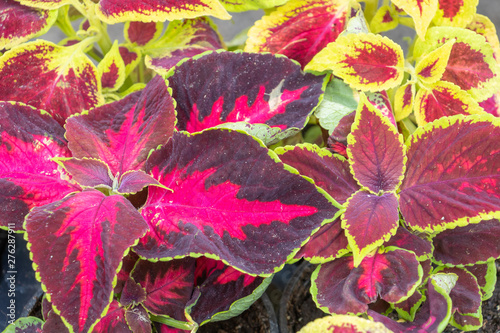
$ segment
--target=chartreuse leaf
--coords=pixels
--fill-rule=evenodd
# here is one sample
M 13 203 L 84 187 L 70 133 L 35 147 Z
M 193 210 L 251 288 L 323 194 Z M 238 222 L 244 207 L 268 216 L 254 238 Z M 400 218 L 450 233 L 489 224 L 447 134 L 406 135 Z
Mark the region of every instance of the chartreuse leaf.
M 298 333 L 318 333 L 322 332 L 327 333 L 343 332 L 350 333 L 393 333 L 382 324 L 374 322 L 360 317 L 344 315 L 333 315 L 317 319 L 309 323 L 301 329 Z
M 125 81 L 126 75 L 126 68 L 125 63 L 119 52 L 118 42 L 116 40 L 115 42 L 109 51 L 99 63 L 97 68 L 101 82 L 102 88 L 107 91 L 115 91 L 119 89 Z
M 434 261 L 442 265 L 454 266 L 463 265 L 471 265 L 481 263 L 485 263 L 491 260 L 500 257 L 500 245 L 498 241 L 500 234 L 500 223 L 498 219 L 485 220 L 478 223 L 443 231 L 433 238 L 433 243 L 435 248 L 434 255 Z
M 216 50 L 224 48 L 224 44 L 215 24 L 207 17 L 201 17 L 194 19 L 178 20 L 169 23 L 165 32 L 161 38 L 147 47 L 147 54 L 145 58 L 145 62 L 146 66 L 163 75 L 167 74 L 167 72 L 181 60 L 185 58 L 189 58 L 204 52 L 209 51 Z
M 334 41 L 343 30 L 350 11 L 350 2 L 341 0 L 290 0 L 284 5 L 278 8 L 255 23 L 248 33 L 248 39 L 244 51 L 251 52 L 270 52 L 274 54 L 279 53 L 299 62 L 303 68 L 315 55 L 329 43 Z
M 364 258 L 358 267 L 354 267 L 353 258 L 349 256 L 336 259 L 318 266 L 311 276 L 311 291 L 314 301 L 323 311 L 333 314 L 358 314 L 365 313 L 368 309 L 368 305 L 380 298 L 388 302 L 395 303 L 405 300 L 412 294 L 421 282 L 423 271 L 416 258 L 412 252 L 400 249 L 388 249 L 384 251 L 378 251 Z
M 400 189 L 399 207 L 406 222 L 413 230 L 435 232 L 479 222 L 484 219 L 499 218 L 500 202 L 500 120 L 488 114 L 444 117 L 417 129 L 407 141 L 407 155 L 406 174 Z
M 492 297 L 496 284 L 497 280 L 496 267 L 495 260 L 490 260 L 484 264 L 478 264 L 471 266 L 466 267 L 467 271 L 471 272 L 476 278 L 482 294 L 482 301 L 487 300 Z
M 142 170 L 150 150 L 168 141 L 174 131 L 175 117 L 174 102 L 163 78 L 158 76 L 150 81 L 144 90 L 133 93 L 120 100 L 91 110 L 69 118 L 66 125 L 66 137 L 69 141 L 68 145 L 74 157 L 99 159 L 107 164 L 114 176 L 121 175 L 130 170 Z
M 381 191 L 394 191 L 402 181 L 406 163 L 405 148 L 402 137 L 398 132 L 396 128 L 387 117 L 383 116 L 379 110 L 362 94 L 351 131 L 347 138 L 348 146 L 347 152 L 351 169 L 355 178 L 361 186 L 365 187 L 372 192 L 377 194 Z
M 23 317 L 15 320 L 13 324 L 8 325 L 2 333 L 8 333 L 25 332 L 29 333 L 30 332 L 36 333 L 38 332 L 42 332 L 42 327 L 44 323 L 42 319 L 35 317 L 29 316 L 31 317 Z
M 444 44 L 435 50 L 434 50 L 427 54 L 416 64 L 415 73 L 420 81 L 426 84 L 431 84 L 436 82 L 440 80 L 446 68 L 451 51 L 453 46 L 455 42 L 454 40 L 450 40 Z
M 159 0 L 100 0 L 96 10 L 97 16 L 103 21 L 110 24 L 129 21 L 154 22 L 158 22 L 167 20 L 171 21 L 202 16 L 209 15 L 226 20 L 230 19 L 231 17 L 218 0 L 193 0 L 171 1 L 166 2 Z
M 432 20 L 435 15 L 438 8 L 438 0 L 392 0 L 393 4 L 402 9 L 410 16 L 411 16 L 415 24 L 415 29 L 418 37 L 424 40 L 426 39 L 426 32 L 428 27 Z
M 380 91 L 395 87 L 400 84 L 403 79 L 404 59 L 403 51 L 400 46 L 388 38 L 380 35 L 359 33 L 341 36 L 334 42 L 329 44 L 315 56 L 305 69 L 320 72 L 330 70 L 337 76 L 341 78 L 352 87 L 361 90 L 376 91 Z
M 21 231 L 24 218 L 31 208 L 44 205 L 60 199 L 70 193 L 79 191 L 80 187 L 70 180 L 70 176 L 55 163 L 51 159 L 55 157 L 70 157 L 71 155 L 64 137 L 64 128 L 46 113 L 29 106 L 15 102 L 0 102 L 0 228 Z
M 148 199 L 141 211 L 145 219 L 155 229 L 140 241 L 134 251 L 144 258 L 165 260 L 176 257 L 205 255 L 211 258 L 217 258 L 241 271 L 255 275 L 269 275 L 282 267 L 287 260 L 292 258 L 313 232 L 324 223 L 332 221 L 337 215 L 339 205 L 327 194 L 299 175 L 291 168 L 280 163 L 276 155 L 263 146 L 261 142 L 243 133 L 227 130 L 213 129 L 192 135 L 176 131 L 173 137 L 160 149 L 153 152 L 149 157 L 146 171 L 173 192 L 157 187 L 150 187 Z
M 251 10 L 265 9 L 283 5 L 289 0 L 219 0 L 226 9 L 231 12 L 241 12 Z
M 458 278 L 455 274 L 450 274 L 438 273 L 431 276 L 428 280 L 427 284 L 426 301 L 417 313 L 413 322 L 397 322 L 372 310 L 368 310 L 368 316 L 375 321 L 383 324 L 393 332 L 442 332 L 447 326 L 452 314 L 452 302 L 449 295 Z
M 67 4 L 71 4 L 72 0 L 15 0 L 26 6 L 45 9 L 56 9 L 62 7 L 62 6 Z
M 237 52 L 212 52 L 186 60 L 175 67 L 168 78 L 169 85 L 172 89 L 172 96 L 177 102 L 178 121 L 177 128 L 191 133 L 228 123 L 263 124 L 270 128 L 291 134 L 296 133 L 306 125 L 309 117 L 319 103 L 324 93 L 325 77 L 303 72 L 298 64 L 283 56 Z M 237 129 L 246 129 L 242 126 Z M 185 87 L 191 87 L 187 91 Z
M 438 8 L 436 14 L 433 19 L 433 23 L 438 26 L 450 26 L 463 28 L 471 22 L 476 13 L 476 9 L 478 4 L 478 0 L 469 0 L 465 1 L 438 1 Z
M 440 81 L 435 83 L 428 88 L 421 88 L 416 95 L 414 105 L 415 117 L 418 125 L 421 126 L 438 119 L 442 117 L 451 116 L 459 114 L 466 115 L 475 114 L 484 112 L 477 102 L 466 92 L 462 90 L 456 85 L 452 83 L 444 81 Z
M 46 292 L 55 312 L 60 315 L 72 332 L 88 332 L 107 311 L 113 296 L 113 290 L 122 259 L 127 253 L 129 249 L 147 231 L 147 225 L 141 216 L 128 200 L 119 195 L 107 196 L 96 190 L 91 189 L 64 197 L 59 201 L 32 209 L 25 222 L 26 235 L 37 278 Z
M 407 83 L 397 88 L 394 97 L 394 112 L 395 120 L 398 122 L 409 116 L 413 110 L 414 101 L 415 93 L 415 85 L 412 83 Z
M 493 51 L 491 45 L 487 43 L 483 37 L 470 30 L 453 27 L 431 27 L 428 32 L 425 41 L 417 39 L 414 48 L 414 57 L 419 58 L 444 44 L 450 40 L 455 40 L 449 56 L 447 66 L 441 78 L 441 80 L 453 83 L 469 93 L 478 102 L 482 101 L 492 96 L 499 88 L 498 65 L 493 56 Z
M 494 58 L 499 60 L 500 54 L 500 44 L 498 36 L 496 30 L 495 26 L 491 20 L 487 16 L 476 14 L 472 19 L 470 23 L 465 28 L 473 31 L 478 34 L 482 35 L 491 46 L 493 50 Z
M 396 11 L 391 7 L 387 5 L 384 5 L 379 8 L 370 22 L 370 31 L 373 33 L 378 33 L 391 30 L 397 27 L 399 23 L 399 17 Z
M 8 49 L 19 44 L 46 33 L 57 19 L 57 10 L 47 10 L 28 7 L 23 5 L 18 2 L 9 0 L 2 0 L 0 3 L 0 49 Z
M 481 303 L 482 305 L 481 292 L 477 280 L 474 275 L 469 272 L 464 268 L 454 267 L 439 267 L 435 272 L 450 273 L 454 274 L 459 278 L 450 293 L 450 297 L 452 301 L 452 316 L 450 322 L 451 325 L 465 331 L 478 330 L 482 325 L 482 318 Z
M 130 43 L 134 43 L 138 46 L 143 47 L 159 38 L 163 30 L 163 22 L 148 22 L 146 23 L 138 21 L 126 21 L 124 29 L 124 36 L 126 40 Z
M 0 57 L 0 100 L 11 100 L 25 103 L 47 111 L 62 125 L 69 116 L 95 106 L 102 102 L 101 88 L 96 67 L 84 53 L 85 43 L 81 43 L 68 47 L 59 46 L 47 41 L 39 40 L 13 48 Z M 27 71 L 31 75 L 26 75 Z

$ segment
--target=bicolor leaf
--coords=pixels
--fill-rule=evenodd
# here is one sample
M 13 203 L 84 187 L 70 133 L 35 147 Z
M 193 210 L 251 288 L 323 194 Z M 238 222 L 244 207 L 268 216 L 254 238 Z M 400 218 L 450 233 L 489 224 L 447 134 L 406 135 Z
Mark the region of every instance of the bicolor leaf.
M 122 196 L 115 195 L 107 197 L 99 191 L 92 189 L 70 195 L 59 201 L 32 209 L 25 222 L 26 235 L 37 276 L 53 305 L 54 311 L 62 317 L 65 323 L 74 332 L 88 332 L 107 310 L 112 299 L 115 280 L 123 258 L 131 247 L 147 231 L 147 225 L 135 208 Z
M 124 194 L 131 194 L 136 193 L 148 186 L 162 186 L 158 181 L 151 176 L 147 174 L 141 170 L 130 170 L 121 175 L 118 188 L 115 190 L 119 193 Z
M 495 289 L 497 280 L 496 267 L 495 260 L 490 260 L 484 264 L 478 264 L 471 266 L 466 267 L 467 271 L 473 274 L 476 278 L 482 294 L 482 301 L 487 300 L 492 297 L 493 293 Z
M 491 20 L 487 16 L 476 14 L 473 18 L 471 22 L 465 28 L 473 31 L 478 34 L 482 35 L 491 46 L 493 49 L 493 55 L 497 62 L 500 61 L 500 42 L 496 30 L 495 26 Z
M 121 291 L 119 300 L 121 306 L 128 307 L 133 306 L 144 302 L 147 298 L 147 294 L 145 289 L 140 284 L 135 282 L 131 276 L 128 277 Z
M 394 308 L 400 318 L 410 322 L 415 320 L 415 316 L 422 304 L 426 299 L 425 295 L 424 295 L 417 289 L 409 298 L 401 302 L 395 304 L 391 304 Z M 426 279 L 424 271 L 424 276 L 422 280 L 425 281 Z
M 354 122 L 356 112 L 354 111 L 341 118 L 338 124 L 335 128 L 332 133 L 327 140 L 327 148 L 331 151 L 340 155 L 347 159 L 347 138 L 351 131 L 352 125 Z
M 394 110 L 395 120 L 398 122 L 409 116 L 413 110 L 414 101 L 415 93 L 415 85 L 412 83 L 407 83 L 397 88 L 394 97 Z
M 109 189 L 113 189 L 113 182 L 114 178 L 107 164 L 97 159 L 91 159 L 87 158 L 79 159 L 71 157 L 72 158 L 55 158 L 54 160 L 68 172 L 78 184 L 84 187 L 104 187 Z
M 133 332 L 128 325 L 125 317 L 127 310 L 118 303 L 120 302 L 113 300 L 109 306 L 109 308 L 105 316 L 98 322 L 94 328 L 93 332 L 114 332 L 131 333 Z
M 224 52 L 213 52 L 184 62 L 177 66 L 168 80 L 173 96 L 177 103 L 178 121 L 177 128 L 191 133 L 226 123 L 243 122 L 251 124 L 262 124 L 284 131 L 297 131 L 305 126 L 309 117 L 319 103 L 324 92 L 324 77 L 302 72 L 300 66 L 286 57 L 267 54 L 259 54 Z
M 333 0 L 291 0 L 255 23 L 248 33 L 249 37 L 244 51 L 251 52 L 270 52 L 274 54 L 282 54 L 299 62 L 303 68 L 315 55 L 329 43 L 334 41 L 343 30 L 350 11 L 349 1 Z
M 438 81 L 428 88 L 421 88 L 416 94 L 414 107 L 416 120 L 418 125 L 422 126 L 428 123 L 443 117 L 453 116 L 458 114 L 465 115 L 475 114 L 484 112 L 477 102 L 466 92 L 462 90 L 456 85 L 452 83 L 444 81 Z
M 493 115 L 497 117 L 500 117 L 500 93 L 495 93 L 493 96 L 487 99 L 480 103 L 479 102 L 479 106 L 483 108 L 484 111 Z
M 71 155 L 64 137 L 64 129 L 49 115 L 34 108 L 20 103 L 10 102 L 0 102 L 0 221 L 0 227 L 20 231 L 25 217 L 33 207 L 40 206 L 59 200 L 70 193 L 79 191 L 80 187 L 70 180 L 70 176 L 55 163 L 51 159 L 55 157 L 70 157 Z
M 109 51 L 99 63 L 97 68 L 101 82 L 102 88 L 108 91 L 115 91 L 119 89 L 123 84 L 125 80 L 126 68 L 125 63 L 123 59 L 120 54 L 118 44 L 116 40 L 115 42 Z
M 44 321 L 39 318 L 30 316 L 31 317 L 22 317 L 14 321 L 9 325 L 6 328 L 2 333 L 8 333 L 25 332 L 29 333 L 33 332 L 34 333 L 42 333 L 42 328 Z
M 311 178 L 315 183 L 329 194 L 340 204 L 344 204 L 351 195 L 360 189 L 360 188 L 350 172 L 349 164 L 345 159 L 333 154 L 326 149 L 310 144 L 300 144 L 294 146 L 278 147 L 275 151 L 282 162 L 291 166 L 296 169 L 302 175 Z
M 408 226 L 417 231 L 435 232 L 479 222 L 499 215 L 500 199 L 500 139 L 500 121 L 487 113 L 481 115 L 444 117 L 416 130 L 407 142 L 407 170 L 401 187 L 399 202 L 401 212 Z
M 454 40 L 450 40 L 444 44 L 435 50 L 434 50 L 427 54 L 416 64 L 415 73 L 420 81 L 426 84 L 432 84 L 440 80 L 442 76 L 445 71 L 452 48 L 455 42 Z
M 438 26 L 450 26 L 464 28 L 471 22 L 476 13 L 476 9 L 478 4 L 478 0 L 461 0 L 457 1 L 447 0 L 438 0 L 438 8 L 435 15 L 433 19 L 433 23 Z
M 15 0 L 26 6 L 31 7 L 45 9 L 57 9 L 65 5 L 70 4 L 71 4 L 71 0 Z
M 341 36 L 334 42 L 329 44 L 315 56 L 305 69 L 320 72 L 330 70 L 337 76 L 341 78 L 352 87 L 360 90 L 377 92 L 395 87 L 403 81 L 404 57 L 403 52 L 400 46 L 388 38 L 380 35 L 359 33 Z
M 56 10 L 47 10 L 34 8 L 25 6 L 14 0 L 0 0 L 0 49 L 9 49 L 17 45 L 25 42 L 31 39 L 46 33 L 55 22 L 58 14 Z
M 171 21 L 208 15 L 227 20 L 231 17 L 218 0 L 191 0 L 175 1 L 147 0 L 100 0 L 96 10 L 97 16 L 103 21 L 110 24 L 129 21 L 154 22 L 162 22 L 167 20 Z
M 159 150 L 152 153 L 149 158 L 146 171 L 174 192 L 157 187 L 150 187 L 148 199 L 141 212 L 145 219 L 155 229 L 144 238 L 135 250 L 141 257 L 163 259 L 202 255 L 220 259 L 225 263 L 250 274 L 268 275 L 279 269 L 323 223 L 332 221 L 338 211 L 337 204 L 332 198 L 328 199 L 310 182 L 297 174 L 289 172 L 289 168 L 278 162 L 276 155 L 263 147 L 262 143 L 243 133 L 228 130 L 214 129 L 191 135 L 176 132 L 171 140 Z
M 130 43 L 134 43 L 139 46 L 143 47 L 152 42 L 156 40 L 160 36 L 163 31 L 163 22 L 146 22 L 148 23 L 132 21 L 127 21 L 125 24 L 124 31 L 125 39 Z
M 241 12 L 251 10 L 266 9 L 278 6 L 285 4 L 289 0 L 219 0 L 226 9 L 231 12 Z
M 388 31 L 393 29 L 397 27 L 399 23 L 399 17 L 396 11 L 391 7 L 387 5 L 382 5 L 384 6 L 379 7 L 375 15 L 370 22 L 370 31 L 373 33 L 378 33 Z
M 376 194 L 382 191 L 393 191 L 398 187 L 402 180 L 406 162 L 405 149 L 402 137 L 397 131 L 396 127 L 392 124 L 388 118 L 383 116 L 377 108 L 371 103 L 367 99 L 363 94 L 361 98 L 351 132 L 347 137 L 348 147 L 347 152 L 354 177 L 360 185 L 367 188 L 372 192 Z
M 152 323 L 149 314 L 143 305 L 136 305 L 127 309 L 125 313 L 125 317 L 127 325 L 128 325 L 130 330 L 135 333 L 152 333 Z
M 386 328 L 383 324 L 374 322 L 360 317 L 344 315 L 334 315 L 317 319 L 309 323 L 301 329 L 298 333 L 315 333 L 319 332 L 328 333 L 342 332 L 351 333 L 389 333 L 393 332 Z
M 40 332 L 51 332 L 66 333 L 70 333 L 70 331 L 63 321 L 60 315 L 57 314 L 54 310 L 50 310 L 43 325 L 43 330 Z
M 142 60 L 142 56 L 140 50 L 129 45 L 119 45 L 119 52 L 124 62 L 125 66 L 125 76 L 128 76 L 136 67 L 140 62 Z
M 311 292 L 316 303 L 324 312 L 335 314 L 356 314 L 365 313 L 368 309 L 368 304 L 373 303 L 379 298 L 392 303 L 396 303 L 408 298 L 415 290 L 422 280 L 422 269 L 413 253 L 404 250 L 397 249 L 384 252 L 377 252 L 364 258 L 359 267 L 354 267 L 353 257 L 342 257 L 321 265 L 313 272 L 311 279 Z
M 161 38 L 148 48 L 145 60 L 146 66 L 163 75 L 165 74 L 180 61 L 185 58 L 189 58 L 207 51 L 222 49 L 224 48 L 224 44 L 215 24 L 207 17 L 201 17 L 199 18 L 174 21 L 169 23 L 165 32 Z
M 378 109 L 385 118 L 387 118 L 394 127 L 397 127 L 396 121 L 394 115 L 389 97 L 386 91 L 379 92 L 368 92 L 365 94 L 368 102 L 369 102 Z
M 0 57 L 0 76 L 4 79 L 0 80 L 0 100 L 11 100 L 25 103 L 47 111 L 62 125 L 69 116 L 95 106 L 102 102 L 101 89 L 96 68 L 89 58 L 84 54 L 80 43 L 69 47 L 62 47 L 43 40 L 38 40 L 11 49 Z M 30 75 L 26 75 L 29 71 Z
M 413 20 L 415 24 L 415 29 L 418 37 L 424 40 L 426 37 L 426 32 L 428 27 L 436 13 L 438 8 L 438 0 L 393 0 L 392 3 L 401 9 L 403 9 Z
M 66 137 L 69 141 L 68 145 L 75 158 L 92 158 L 99 159 L 108 165 L 113 175 L 123 175 L 126 171 L 135 170 L 142 170 L 149 152 L 159 145 L 166 143 L 173 133 L 175 121 L 174 103 L 165 82 L 162 77 L 157 76 L 148 83 L 145 89 L 139 92 L 133 93 L 118 101 L 104 105 L 68 119 L 66 126 Z
M 435 248 L 434 255 L 434 260 L 441 265 L 451 265 L 455 266 L 462 265 L 469 265 L 486 262 L 500 257 L 500 245 L 498 240 L 500 235 L 500 223 L 498 219 L 484 220 L 477 224 L 471 224 L 466 226 L 444 231 L 440 233 L 433 238 L 433 243 Z
M 450 40 L 455 40 L 448 61 L 445 72 L 443 74 L 441 80 L 447 81 L 456 84 L 462 89 L 468 92 L 475 100 L 479 102 L 492 96 L 499 88 L 497 63 L 493 57 L 493 51 L 491 45 L 487 43 L 483 37 L 470 30 L 452 27 L 431 27 L 427 33 L 425 42 L 419 39 L 416 42 L 414 49 L 414 57 L 418 58 L 444 44 Z
M 395 235 L 391 237 L 391 239 L 385 243 L 384 242 L 384 247 L 389 247 L 393 246 L 407 250 L 412 251 L 417 257 L 418 261 L 429 260 L 432 256 L 434 248 L 432 242 L 423 234 L 412 233 L 405 228 L 401 226 L 397 231 Z
M 354 265 L 358 266 L 363 258 L 386 241 L 393 235 L 396 234 L 399 224 L 397 197 L 394 193 L 387 192 L 379 196 L 366 191 L 358 191 L 348 200 L 346 210 L 342 216 L 342 226 L 345 230 L 346 235 L 353 253 L 354 259 Z

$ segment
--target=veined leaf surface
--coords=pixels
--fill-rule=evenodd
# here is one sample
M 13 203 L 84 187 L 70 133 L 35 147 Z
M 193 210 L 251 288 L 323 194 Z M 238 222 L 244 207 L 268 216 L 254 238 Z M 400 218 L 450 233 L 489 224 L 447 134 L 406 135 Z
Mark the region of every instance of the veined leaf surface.
M 436 14 L 433 19 L 433 22 L 438 26 L 452 26 L 456 27 L 465 28 L 467 24 L 469 24 L 475 15 L 476 13 L 476 9 L 478 4 L 478 0 L 461 0 L 457 1 L 449 0 L 438 0 L 438 8 Z
M 426 32 L 428 27 L 436 13 L 438 5 L 439 0 L 393 0 L 392 3 L 401 9 L 402 9 L 410 16 L 411 16 L 415 24 L 415 29 L 418 36 L 422 39 L 426 39 Z

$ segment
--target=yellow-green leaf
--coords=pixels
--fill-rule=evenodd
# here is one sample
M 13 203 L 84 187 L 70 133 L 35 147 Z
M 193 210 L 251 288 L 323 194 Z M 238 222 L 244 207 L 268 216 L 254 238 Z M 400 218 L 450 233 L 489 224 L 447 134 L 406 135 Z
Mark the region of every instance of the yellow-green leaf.
M 410 16 L 411 16 L 415 24 L 415 29 L 418 35 L 421 39 L 425 39 L 426 32 L 428 27 L 436 13 L 438 6 L 438 0 L 392 0 L 392 3 L 402 9 Z
M 397 14 L 390 6 L 384 5 L 379 8 L 370 23 L 370 29 L 372 33 L 378 33 L 391 30 L 397 27 L 399 23 L 399 17 Z
M 439 26 L 451 26 L 464 28 L 472 19 L 476 13 L 476 8 L 478 4 L 478 0 L 451 0 L 440 0 L 438 3 L 438 8 L 435 16 L 433 19 L 433 23 Z
M 485 37 L 486 41 L 492 46 L 495 59 L 500 63 L 500 44 L 499 40 L 495 26 L 489 18 L 483 15 L 476 14 L 471 21 L 465 28 L 475 32 Z
M 219 0 L 222 4 L 228 11 L 233 12 L 241 12 L 251 10 L 265 9 L 283 5 L 289 0 Z
M 440 80 L 446 68 L 448 61 L 453 45 L 455 42 L 454 40 L 450 40 L 438 48 L 432 51 L 423 57 L 417 64 L 415 70 L 418 79 L 426 84 L 431 84 L 436 82 Z
M 407 83 L 397 88 L 395 93 L 394 100 L 394 108 L 395 120 L 398 122 L 410 115 L 413 109 L 413 105 L 415 94 L 415 85 L 411 83 Z
M 97 68 L 103 89 L 109 91 L 115 91 L 119 89 L 125 81 L 126 75 L 125 76 L 126 70 L 124 61 L 120 54 L 117 40 L 115 42 L 110 50 L 99 64 Z

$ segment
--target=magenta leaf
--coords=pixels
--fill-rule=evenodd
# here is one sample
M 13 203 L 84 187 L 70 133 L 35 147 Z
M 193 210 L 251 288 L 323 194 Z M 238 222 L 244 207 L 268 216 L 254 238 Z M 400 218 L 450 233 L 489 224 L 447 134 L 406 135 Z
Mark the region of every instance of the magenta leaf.
M 91 189 L 64 197 L 59 201 L 32 209 L 25 222 L 28 242 L 37 275 L 47 293 L 55 311 L 62 316 L 66 324 L 75 332 L 88 332 L 101 317 L 111 302 L 115 279 L 123 258 L 130 248 L 147 231 L 147 226 L 143 219 L 133 206 L 122 196 L 115 195 L 107 197 L 99 191 Z
M 79 185 L 86 187 L 105 187 L 111 189 L 113 186 L 113 177 L 107 164 L 97 159 L 85 158 L 81 159 L 73 158 L 58 158 L 54 160 L 61 165 L 73 178 Z
M 146 171 L 171 190 L 150 186 L 148 199 L 141 212 L 152 229 L 134 250 L 141 256 L 148 259 L 171 258 L 192 255 L 204 255 L 220 259 L 226 263 L 250 274 L 271 274 L 286 262 L 310 236 L 313 231 L 334 218 L 338 210 L 338 204 L 331 199 L 327 199 L 313 184 L 297 174 L 290 173 L 285 166 L 279 162 L 275 154 L 266 149 L 261 142 L 243 133 L 228 130 L 214 129 L 191 135 L 176 132 L 171 140 L 164 146 L 150 155 Z
M 433 238 L 434 249 L 434 260 L 440 264 L 445 265 L 470 265 L 478 263 L 484 263 L 490 260 L 500 257 L 500 222 L 497 218 L 490 220 L 484 220 L 477 224 L 470 224 L 464 227 L 459 227 L 441 232 Z
M 150 81 L 144 90 L 129 95 L 119 101 L 104 105 L 68 119 L 66 126 L 66 136 L 69 141 L 68 145 L 74 157 L 81 158 L 85 157 L 99 159 L 107 164 L 114 176 L 121 175 L 130 170 L 142 170 L 148 154 L 150 150 L 162 144 L 166 143 L 173 133 L 175 118 L 174 104 L 164 80 L 159 75 Z
M 492 218 L 500 209 L 500 127 L 497 119 L 488 114 L 465 116 L 460 115 L 442 118 L 416 130 L 408 141 L 407 161 L 407 171 L 401 187 L 399 202 L 401 212 L 407 224 L 414 230 L 436 232 L 471 223 L 477 223 L 483 219 Z
M 175 67 L 173 74 L 168 80 L 173 92 L 172 96 L 177 102 L 178 121 L 177 128 L 191 133 L 226 123 L 242 122 L 252 124 L 263 124 L 283 131 L 287 130 L 296 131 L 303 128 L 324 92 L 324 77 L 304 73 L 298 64 L 286 58 L 265 54 L 222 52 L 213 52 L 186 61 Z
M 10 228 L 14 230 L 22 230 L 24 218 L 31 208 L 56 201 L 73 192 L 79 191 L 80 187 L 70 181 L 69 175 L 58 167 L 57 163 L 50 161 L 55 157 L 71 157 L 64 135 L 64 130 L 59 123 L 46 113 L 20 103 L 10 102 L 0 102 L 0 228 Z
M 93 332 L 97 332 L 102 333 L 106 332 L 113 333 L 132 333 L 132 332 L 127 323 L 125 316 L 126 310 L 115 300 L 113 300 L 110 305 L 106 315 L 98 322 L 94 328 Z
M 406 161 L 404 145 L 402 140 L 402 136 L 398 133 L 396 128 L 387 117 L 383 116 L 379 110 L 366 98 L 363 96 L 356 112 L 355 120 L 352 127 L 352 130 L 347 139 L 348 143 L 348 147 L 347 152 L 355 178 L 360 184 L 376 194 L 382 191 L 394 191 L 398 186 L 402 180 Z
M 155 179 L 141 170 L 135 170 L 131 171 L 127 171 L 121 176 L 119 186 L 117 190 L 118 193 L 130 194 L 131 193 L 136 193 L 140 191 L 145 187 L 150 185 L 161 186 L 161 184 Z
M 384 252 L 377 252 L 372 255 L 366 256 L 358 267 L 354 267 L 352 256 L 339 258 L 327 263 L 321 264 L 313 273 L 311 279 L 312 283 L 311 290 L 315 301 L 323 311 L 334 314 L 359 314 L 368 311 L 368 303 L 373 303 L 379 298 L 391 303 L 396 303 L 404 300 L 411 296 L 422 280 L 422 269 L 413 253 L 399 249 L 395 249 Z
M 191 297 L 194 285 L 194 278 L 195 260 L 191 258 L 184 258 L 179 260 L 175 260 L 154 262 L 140 260 L 135 267 L 131 275 L 135 282 L 139 284 L 145 291 L 146 295 L 146 299 L 142 304 L 147 310 L 153 314 L 168 317 L 178 321 L 188 321 L 184 312 L 185 307 Z
M 354 255 L 354 260 L 356 267 L 363 257 L 376 248 L 381 245 L 397 232 L 399 224 L 399 219 L 397 197 L 394 193 L 388 192 L 380 196 L 371 193 L 366 191 L 357 191 L 347 202 L 347 206 L 342 218 L 342 224 Z
M 151 333 L 152 331 L 151 321 L 148 313 L 145 308 L 141 305 L 137 305 L 126 310 L 125 317 L 126 321 L 132 332 L 137 333 Z

